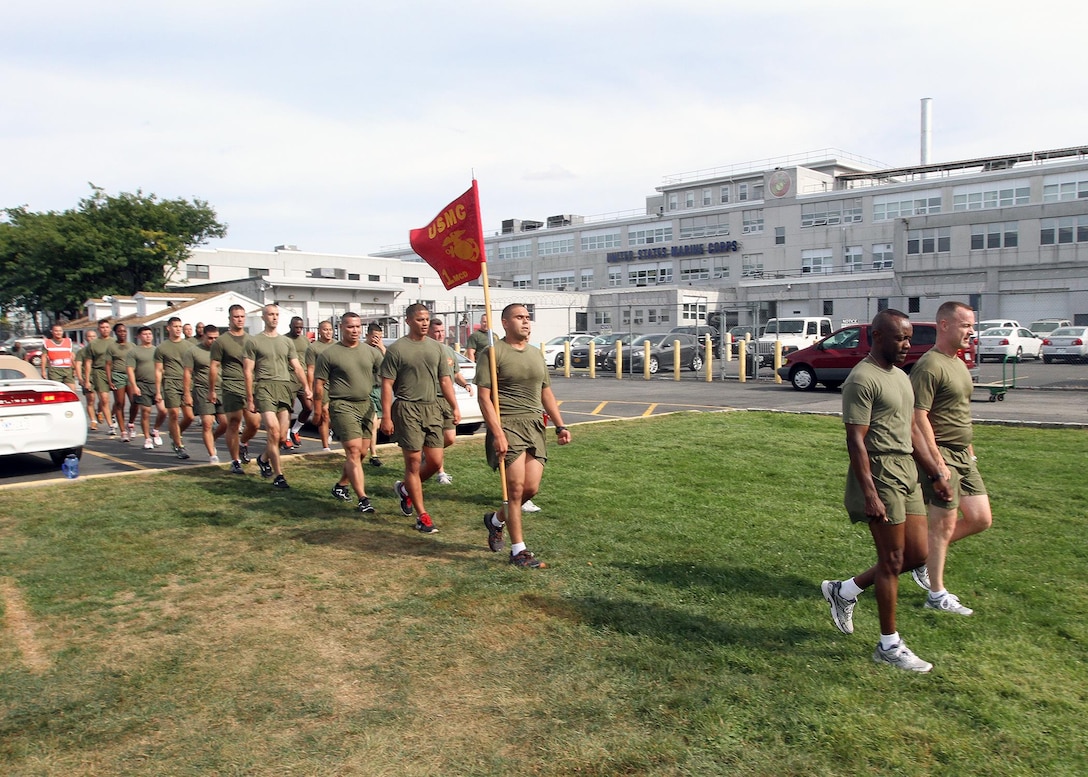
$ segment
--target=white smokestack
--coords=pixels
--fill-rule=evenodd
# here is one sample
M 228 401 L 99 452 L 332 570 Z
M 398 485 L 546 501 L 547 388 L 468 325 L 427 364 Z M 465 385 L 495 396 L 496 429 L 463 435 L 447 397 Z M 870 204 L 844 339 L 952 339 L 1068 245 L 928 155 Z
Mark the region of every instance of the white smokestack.
M 929 164 L 931 160 L 932 140 L 932 119 L 931 115 L 932 107 L 932 98 L 921 98 L 921 138 L 920 161 L 923 165 Z

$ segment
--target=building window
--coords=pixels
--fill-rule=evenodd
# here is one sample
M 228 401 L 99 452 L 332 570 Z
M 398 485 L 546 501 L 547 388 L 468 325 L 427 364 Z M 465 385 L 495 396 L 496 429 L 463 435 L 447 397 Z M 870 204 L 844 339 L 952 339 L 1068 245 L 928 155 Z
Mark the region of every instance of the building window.
M 702 206 L 709 206 L 713 204 L 713 194 L 711 188 L 704 188 L 702 194 Z
M 361 280 L 361 275 L 358 273 L 347 273 L 347 280 L 352 281 L 357 281 Z
M 255 278 L 262 277 L 269 274 L 269 268 L 248 268 L 248 277 Z
M 823 316 L 830 317 L 834 315 L 834 300 L 824 300 L 822 303 Z
M 742 277 L 762 277 L 764 270 L 762 254 L 744 254 L 742 257 Z
M 917 192 L 908 197 L 900 195 L 886 195 L 873 197 L 873 221 L 881 221 L 920 215 L 928 215 L 941 213 L 941 195 L 938 190 L 928 192 Z
M 566 291 L 574 289 L 574 276 L 572 272 L 566 271 L 542 273 L 537 276 L 537 288 L 544 290 L 555 291 Z
M 618 287 L 623 285 L 623 271 L 619 268 L 609 268 L 608 279 L 608 283 L 609 287 Z
M 842 224 L 843 223 L 860 223 L 862 219 L 861 198 L 852 198 L 847 200 L 827 201 L 802 204 L 801 228 Z
M 633 311 L 632 325 L 636 326 L 640 326 L 644 324 L 645 320 L 644 310 L 640 308 L 634 308 Z
M 893 244 L 890 243 L 872 244 L 872 268 L 876 270 L 893 269 L 894 265 L 894 257 Z
M 675 193 L 670 193 L 668 196 L 668 208 L 670 211 L 674 211 L 678 209 L 678 195 Z
M 763 209 L 746 210 L 742 212 L 742 234 L 761 234 L 764 229 Z
M 863 252 L 861 246 L 847 246 L 844 251 L 844 257 L 843 261 L 844 267 L 844 271 L 850 273 L 862 271 L 863 259 Z
M 730 201 L 730 185 L 721 185 L 719 191 L 719 202 L 722 204 L 728 204 Z
M 888 298 L 877 298 L 877 308 L 878 312 L 886 310 L 889 308 L 889 302 Z
M 532 254 L 532 240 L 513 241 L 512 242 L 500 243 L 498 247 L 497 260 L 527 258 L 531 258 Z
M 713 266 L 712 277 L 715 279 L 728 279 L 730 276 L 730 267 L 726 264 Z M 724 261 L 724 258 L 719 257 L 714 260 L 717 261 Z
M 592 269 L 587 270 L 582 270 L 580 274 L 580 289 L 590 289 L 593 285 L 593 279 L 594 273 Z
M 1018 246 L 1018 222 L 1000 223 L 976 225 L 971 225 L 971 250 L 1009 248 Z
M 194 264 L 186 264 L 186 275 L 187 279 L 209 279 L 210 275 L 210 265 Z
M 630 227 L 628 231 L 628 239 L 629 245 L 642 245 L 672 242 L 673 238 L 671 225 L 664 227 L 654 227 L 640 226 Z
M 1040 244 L 1047 245 L 1078 243 L 1088 242 L 1088 215 L 1057 218 L 1040 219 Z
M 913 255 L 950 252 L 950 227 L 942 227 L 907 231 L 907 255 Z
M 414 284 L 419 285 L 419 277 L 414 277 L 406 276 L 402 278 L 402 282 L 406 284 Z
M 687 191 L 685 194 L 685 208 L 693 208 L 695 204 L 695 195 L 694 191 Z
M 713 214 L 709 215 L 683 218 L 679 220 L 679 231 L 680 239 L 692 239 L 705 237 L 726 236 L 730 234 L 729 214 Z
M 953 211 L 979 210 L 1030 204 L 1030 187 L 1028 181 L 1009 181 L 1003 183 L 1000 188 L 993 188 L 996 184 L 979 184 L 967 186 L 956 187 L 953 192 Z
M 512 280 L 512 288 L 525 289 L 531 288 L 531 275 L 515 275 Z
M 610 327 L 612 322 L 611 313 L 612 312 L 605 310 L 594 312 L 594 323 L 596 328 L 606 327 L 606 326 Z
M 751 199 L 756 200 L 762 200 L 764 196 L 764 186 L 762 181 L 751 184 Z
M 822 248 L 820 249 L 808 249 L 802 251 L 802 273 L 810 273 L 814 274 L 829 273 L 833 271 L 833 253 L 831 248 Z
M 621 233 L 617 231 L 582 233 L 580 241 L 582 251 L 586 251 L 605 250 L 613 248 L 619 248 L 621 245 Z
M 686 321 L 701 322 L 705 322 L 706 318 L 707 303 L 704 301 L 693 303 L 684 303 L 682 306 L 682 320 Z
M 785 227 L 775 227 L 775 245 L 785 245 Z
M 574 253 L 574 237 L 564 237 L 564 238 L 552 239 L 547 240 L 541 239 L 538 242 L 537 249 L 540 256 Z
M 1078 180 L 1084 173 L 1073 173 L 1056 176 L 1048 176 L 1044 178 L 1043 193 L 1043 202 L 1052 202 L 1065 201 L 1088 198 L 1088 180 Z
M 368 276 L 368 281 L 374 282 L 378 282 L 381 280 L 380 275 L 372 274 Z
M 911 314 L 920 313 L 920 298 L 916 296 L 914 297 L 908 297 L 908 313 Z
M 711 277 L 707 259 L 703 258 L 701 259 L 682 260 L 680 263 L 680 282 L 689 282 L 703 280 L 707 280 Z
M 738 186 L 738 201 L 748 201 L 748 191 L 749 185 L 746 183 L 739 183 Z

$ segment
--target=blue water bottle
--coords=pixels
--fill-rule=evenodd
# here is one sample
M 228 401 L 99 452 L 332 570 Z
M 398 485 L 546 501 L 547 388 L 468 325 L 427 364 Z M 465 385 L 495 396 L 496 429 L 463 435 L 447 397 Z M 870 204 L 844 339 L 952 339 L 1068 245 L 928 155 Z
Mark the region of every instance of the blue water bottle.
M 79 458 L 74 454 L 68 454 L 64 460 L 61 468 L 66 478 L 71 479 L 76 479 L 79 475 Z

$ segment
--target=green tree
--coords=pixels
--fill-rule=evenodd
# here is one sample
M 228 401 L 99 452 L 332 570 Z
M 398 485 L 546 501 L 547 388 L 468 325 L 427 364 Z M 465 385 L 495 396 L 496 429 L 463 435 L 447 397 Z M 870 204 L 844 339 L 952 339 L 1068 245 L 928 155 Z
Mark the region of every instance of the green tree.
M 0 223 L 0 306 L 21 307 L 36 314 L 39 325 L 61 316 L 80 317 L 84 300 L 109 294 L 130 295 L 140 291 L 160 291 L 193 247 L 226 235 L 227 226 L 217 220 L 215 211 L 204 201 L 179 199 L 163 200 L 140 191 L 112 196 L 92 184 L 92 195 L 65 212 L 34 213 L 23 207 L 5 209 L 6 220 Z

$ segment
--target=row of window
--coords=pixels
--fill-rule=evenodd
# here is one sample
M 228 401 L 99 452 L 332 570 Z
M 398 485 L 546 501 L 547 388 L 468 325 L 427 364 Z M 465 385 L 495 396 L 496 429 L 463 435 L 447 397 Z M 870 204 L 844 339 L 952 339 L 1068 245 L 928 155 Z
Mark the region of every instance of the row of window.
M 720 204 L 729 204 L 732 200 L 734 185 L 736 189 L 736 202 L 743 202 L 764 199 L 764 185 L 762 181 L 754 181 L 731 184 L 723 184 L 716 187 L 704 187 L 699 190 L 689 190 L 683 193 L 684 208 L 707 207 Z M 674 211 L 680 209 L 680 193 L 671 191 L 668 195 L 668 211 Z

